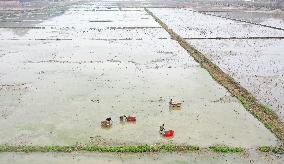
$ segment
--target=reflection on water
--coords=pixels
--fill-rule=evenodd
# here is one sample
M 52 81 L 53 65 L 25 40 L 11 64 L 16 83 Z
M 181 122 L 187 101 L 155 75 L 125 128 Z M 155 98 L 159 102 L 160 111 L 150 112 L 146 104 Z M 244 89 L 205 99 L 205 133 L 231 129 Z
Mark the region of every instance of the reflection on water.
M 0 25 L 0 29 L 4 29 L 8 31 L 12 31 L 15 34 L 19 36 L 23 36 L 28 33 L 29 30 L 41 23 L 45 20 L 62 15 L 71 5 L 72 4 L 55 3 L 48 5 L 50 6 L 44 5 L 27 5 L 31 7 L 26 7 L 27 3 L 21 3 L 21 6 L 15 10 L 0 10 Z M 0 9 L 3 7 L 0 2 Z M 38 8 L 40 7 L 45 7 L 43 8 Z M 9 8 L 4 8 L 7 9 Z

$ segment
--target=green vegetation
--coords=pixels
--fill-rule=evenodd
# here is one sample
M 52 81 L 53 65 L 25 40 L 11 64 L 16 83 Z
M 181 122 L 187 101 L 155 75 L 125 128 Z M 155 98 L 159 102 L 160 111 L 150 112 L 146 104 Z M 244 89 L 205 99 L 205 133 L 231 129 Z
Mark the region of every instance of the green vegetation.
M 169 152 L 176 151 L 197 151 L 201 149 L 197 146 L 183 145 L 177 145 L 165 144 L 167 145 L 153 146 L 152 149 L 155 150 L 157 149 L 159 151 L 161 150 Z
M 25 153 L 34 152 L 74 152 L 78 151 L 101 152 L 122 152 L 120 153 L 129 152 L 133 153 L 154 152 L 194 152 L 198 151 L 207 150 L 224 153 L 237 153 L 245 151 L 245 149 L 240 147 L 234 147 L 223 145 L 217 145 L 206 148 L 201 149 L 201 148 L 197 146 L 187 145 L 161 144 L 163 145 L 150 145 L 144 144 L 146 145 L 139 145 L 117 146 L 103 146 L 95 145 L 73 146 L 43 146 L 21 145 L 0 145 L 0 152 L 27 152 Z M 270 152 L 280 154 L 284 154 L 284 147 L 262 146 L 256 149 L 262 152 Z
M 279 154 L 284 154 L 284 147 L 280 147 L 266 146 L 260 146 L 262 147 L 258 147 L 258 150 L 262 152 L 271 152 Z
M 131 152 L 135 153 L 142 152 L 159 152 L 166 151 L 164 152 L 181 151 L 197 151 L 201 149 L 197 146 L 183 145 L 167 145 L 169 144 L 161 145 L 149 145 L 145 144 L 147 145 L 143 145 L 117 146 L 101 146 L 95 145 L 75 146 L 41 146 L 21 145 L 0 145 L 0 152 L 66 152 L 83 151 L 87 151 L 96 152 L 94 151 L 103 152 Z
M 164 151 L 168 152 L 175 151 L 198 151 L 200 148 L 197 146 L 191 146 L 185 145 L 187 146 L 173 145 L 167 145 L 169 144 L 163 145 L 150 145 L 152 146 L 145 144 L 147 145 L 133 146 L 85 146 L 81 148 L 81 150 L 90 151 L 110 152 L 157 152 Z
M 17 146 L 7 145 L 0 145 L 0 152 L 50 152 L 54 151 L 59 152 L 70 152 L 78 150 L 76 146 L 40 146 L 22 145 Z
M 209 149 L 210 150 L 212 150 L 218 152 L 228 153 L 232 153 L 243 152 L 244 150 L 244 148 L 238 147 L 233 147 L 222 145 L 218 145 L 214 146 L 210 146 Z
M 260 104 L 259 103 L 259 108 L 264 112 L 267 114 L 276 116 L 276 114 L 272 111 L 268 105 Z
M 271 149 L 271 147 L 269 146 L 262 146 L 257 149 L 260 151 L 265 152 L 269 152 Z
M 151 147 L 149 145 L 133 146 L 93 146 L 89 145 L 91 146 L 85 146 L 81 147 L 80 151 L 81 150 L 88 151 L 92 151 L 109 152 L 135 152 L 133 153 L 140 152 L 149 152 L 151 151 Z
M 273 127 L 274 126 L 269 123 L 264 123 L 264 124 L 266 128 L 271 130 Z
M 242 96 L 238 96 L 237 98 L 241 101 L 242 105 L 247 109 L 251 106 L 250 105 L 248 101 Z

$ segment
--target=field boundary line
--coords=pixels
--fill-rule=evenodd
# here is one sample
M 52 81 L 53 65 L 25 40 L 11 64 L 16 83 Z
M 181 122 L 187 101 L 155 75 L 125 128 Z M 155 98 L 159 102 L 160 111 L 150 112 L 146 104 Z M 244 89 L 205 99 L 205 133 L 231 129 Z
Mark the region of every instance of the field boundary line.
M 0 153 L 15 152 L 22 152 L 29 153 L 40 152 L 44 153 L 49 152 L 63 152 L 67 153 L 76 152 L 108 152 L 131 153 L 135 153 L 158 152 L 206 152 L 229 153 L 242 153 L 250 150 L 242 147 L 237 147 L 225 145 L 214 145 L 207 147 L 202 147 L 191 145 L 166 144 L 156 144 L 150 145 L 146 144 L 142 145 L 120 145 L 116 146 L 90 145 L 79 144 L 75 145 L 46 145 L 42 146 L 36 145 L 10 145 L 4 144 L 6 145 L 0 145 Z M 260 146 L 261 147 L 254 148 L 256 151 L 268 153 L 283 154 L 284 152 L 284 147 Z

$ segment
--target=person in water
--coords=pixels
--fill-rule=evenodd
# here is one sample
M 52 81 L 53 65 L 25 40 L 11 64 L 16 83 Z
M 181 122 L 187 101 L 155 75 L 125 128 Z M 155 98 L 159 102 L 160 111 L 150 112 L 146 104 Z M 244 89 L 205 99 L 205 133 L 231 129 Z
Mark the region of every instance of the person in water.
M 173 103 L 173 100 L 171 98 L 169 104 L 170 105 L 174 104 Z
M 120 121 L 123 121 L 127 119 L 127 116 L 125 115 L 121 116 L 120 117 Z
M 160 125 L 160 133 L 163 134 L 164 134 L 165 130 L 164 125 L 163 123 L 161 127 Z
M 107 118 L 106 117 L 106 122 L 107 120 L 110 124 L 111 120 L 112 122 L 111 117 Z

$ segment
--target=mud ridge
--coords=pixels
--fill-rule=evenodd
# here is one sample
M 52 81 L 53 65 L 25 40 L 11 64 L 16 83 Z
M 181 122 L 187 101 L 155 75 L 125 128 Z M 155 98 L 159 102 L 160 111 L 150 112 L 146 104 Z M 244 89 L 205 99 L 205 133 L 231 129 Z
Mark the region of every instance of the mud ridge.
M 208 152 L 231 153 L 241 153 L 247 151 L 247 149 L 240 147 L 235 147 L 224 145 L 215 145 L 207 147 L 202 148 L 198 146 L 190 145 L 163 144 L 147 145 L 149 144 L 141 145 L 133 145 L 113 146 L 91 145 L 78 144 L 76 145 L 62 145 L 64 146 L 52 145 L 41 146 L 31 145 L 0 145 L 0 153 L 11 152 L 23 152 L 27 153 L 32 152 L 64 152 L 68 153 L 73 152 L 112 152 L 118 152 L 125 153 L 129 152 L 132 153 L 155 152 Z M 261 152 L 268 152 L 278 154 L 284 154 L 284 147 L 278 147 L 262 146 L 255 149 Z
M 253 40 L 258 39 L 284 39 L 284 37 L 211 37 L 207 38 L 184 38 L 184 39 L 199 40 L 227 40 L 236 39 L 243 40 L 248 39 L 249 41 L 249 39 Z
M 14 29 L 45 29 L 45 27 L 17 27 L 15 26 L 11 27 L 13 26 L 9 27 L 8 26 L 6 27 L 2 27 L 4 26 L 0 27 L 0 30 L 2 28 L 7 29 L 5 28 L 11 29 L 9 28 Z
M 47 60 L 45 61 L 28 61 L 25 63 L 58 63 L 62 64 L 67 63 L 75 64 L 79 64 L 94 63 L 102 63 L 102 61 L 67 61 L 53 60 Z
M 113 22 L 110 20 L 91 20 L 88 22 L 98 22 L 102 23 L 107 22 Z
M 160 27 L 109 27 L 106 29 L 115 29 L 113 30 L 118 29 L 149 29 L 162 28 Z

